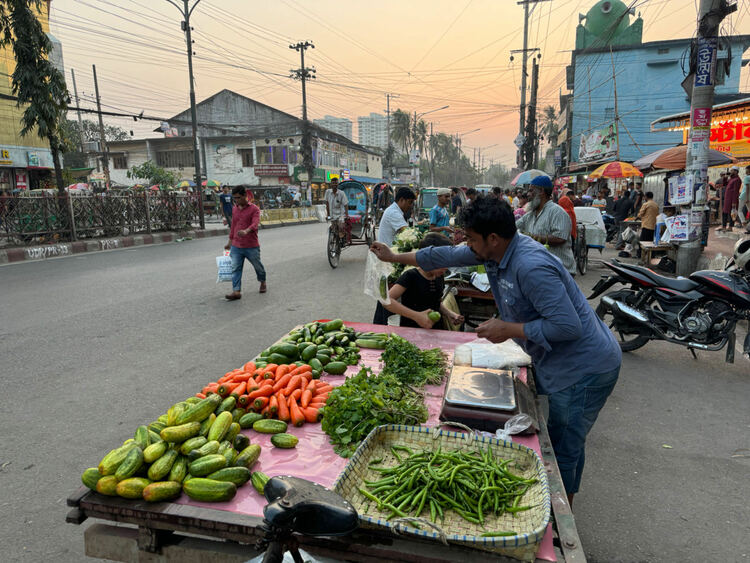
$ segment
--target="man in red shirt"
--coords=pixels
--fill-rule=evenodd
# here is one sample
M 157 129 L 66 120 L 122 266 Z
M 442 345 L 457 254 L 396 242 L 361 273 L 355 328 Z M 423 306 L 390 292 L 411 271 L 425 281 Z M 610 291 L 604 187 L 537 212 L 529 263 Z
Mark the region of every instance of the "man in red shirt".
M 732 216 L 733 209 L 736 213 L 738 207 L 739 193 L 743 183 L 739 177 L 739 168 L 733 165 L 730 169 L 730 176 L 724 194 L 722 213 L 722 226 L 719 230 L 725 231 L 727 230 L 732 231 L 734 224 L 734 219 Z
M 231 226 L 228 243 L 224 247 L 229 251 L 232 262 L 232 279 L 233 291 L 225 296 L 227 300 L 236 300 L 241 298 L 241 282 L 244 262 L 246 258 L 253 266 L 260 285 L 259 293 L 267 292 L 266 281 L 266 273 L 260 258 L 260 250 L 258 238 L 258 230 L 260 219 L 260 211 L 258 207 L 248 201 L 246 187 L 238 186 L 232 189 L 232 196 L 234 203 Z

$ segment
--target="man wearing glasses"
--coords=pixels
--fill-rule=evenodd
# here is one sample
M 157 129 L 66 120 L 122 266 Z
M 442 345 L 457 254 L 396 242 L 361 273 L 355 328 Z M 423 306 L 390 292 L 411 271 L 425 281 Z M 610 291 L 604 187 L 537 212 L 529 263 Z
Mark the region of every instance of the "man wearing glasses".
M 241 298 L 241 282 L 244 262 L 246 258 L 253 266 L 260 285 L 259 292 L 264 294 L 267 290 L 266 283 L 266 273 L 260 258 L 260 249 L 258 237 L 258 230 L 260 219 L 260 211 L 258 207 L 248 201 L 248 195 L 245 186 L 237 186 L 232 189 L 232 197 L 235 206 L 233 212 L 229 240 L 225 246 L 225 250 L 230 250 L 230 255 L 232 262 L 232 281 L 233 291 L 225 296 L 227 300 L 237 300 Z

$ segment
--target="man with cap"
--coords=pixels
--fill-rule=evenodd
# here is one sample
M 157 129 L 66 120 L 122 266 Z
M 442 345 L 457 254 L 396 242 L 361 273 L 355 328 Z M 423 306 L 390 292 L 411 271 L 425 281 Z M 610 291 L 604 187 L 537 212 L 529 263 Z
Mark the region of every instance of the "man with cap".
M 738 211 L 739 195 L 742 186 L 742 182 L 739 176 L 739 166 L 731 166 L 729 180 L 724 191 L 724 195 L 722 211 L 722 231 L 732 230 L 734 226 L 734 219 L 732 216 L 732 211 Z
M 516 221 L 516 226 L 519 231 L 528 235 L 542 244 L 561 261 L 566 269 L 571 275 L 575 275 L 576 268 L 572 248 L 571 237 L 572 227 L 571 219 L 565 210 L 551 200 L 553 189 L 553 184 L 551 178 L 545 175 L 540 175 L 530 181 L 530 200 L 527 211 L 523 216 Z
M 429 219 L 429 230 L 433 232 L 437 232 L 450 237 L 454 230 L 450 226 L 450 212 L 451 190 L 448 188 L 438 188 L 437 195 L 438 203 L 430 210 Z

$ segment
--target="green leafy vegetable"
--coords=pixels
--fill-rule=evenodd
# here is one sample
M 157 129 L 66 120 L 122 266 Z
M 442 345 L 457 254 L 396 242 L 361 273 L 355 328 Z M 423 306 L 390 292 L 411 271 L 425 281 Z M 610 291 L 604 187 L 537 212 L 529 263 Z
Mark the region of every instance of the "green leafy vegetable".
M 391 334 L 380 360 L 385 364 L 381 375 L 392 375 L 402 382 L 411 385 L 440 384 L 445 376 L 447 364 L 445 354 L 438 348 L 423 350 L 396 334 Z

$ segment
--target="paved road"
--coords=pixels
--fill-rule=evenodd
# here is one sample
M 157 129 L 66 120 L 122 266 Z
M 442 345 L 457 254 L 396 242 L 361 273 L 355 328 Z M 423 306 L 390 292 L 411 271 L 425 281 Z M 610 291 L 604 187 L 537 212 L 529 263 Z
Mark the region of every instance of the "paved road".
M 0 458 L 0 499 L 4 561 L 83 561 L 83 527 L 64 524 L 66 496 L 78 486 L 80 472 L 137 428 L 216 375 L 240 365 L 291 326 L 311 319 L 338 316 L 354 321 L 370 321 L 374 306 L 360 288 L 366 249 L 359 247 L 345 250 L 338 270 L 331 270 L 324 256 L 325 226 L 317 224 L 261 232 L 262 258 L 269 273 L 269 293 L 260 296 L 251 270 L 246 272 L 244 298 L 236 302 L 225 302 L 226 284 L 216 285 L 214 257 L 220 253 L 221 241 L 213 239 L 112 251 L 0 267 L 0 309 L 3 313 L 0 335 L 4 397 L 0 417 L 4 438 Z M 681 348 L 651 343 L 641 351 L 626 356 L 620 381 L 589 439 L 587 471 L 574 508 L 583 543 L 591 561 L 747 561 L 750 532 L 747 515 L 749 457 L 731 457 L 742 448 L 750 448 L 749 364 L 724 365 L 722 354 L 701 354 L 695 361 Z M 583 286 L 594 284 L 598 276 L 595 270 L 582 279 Z

